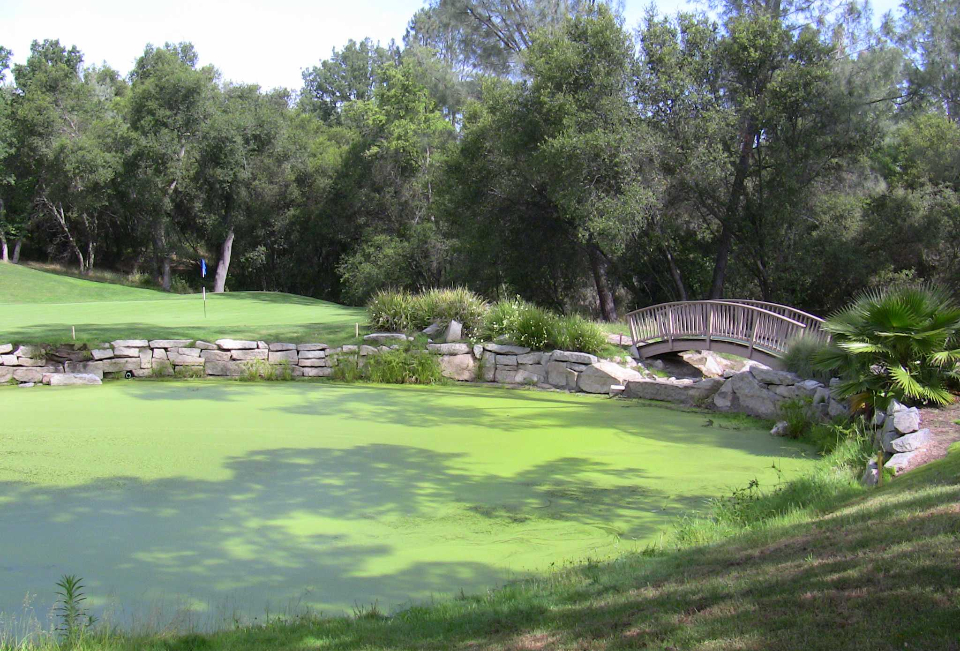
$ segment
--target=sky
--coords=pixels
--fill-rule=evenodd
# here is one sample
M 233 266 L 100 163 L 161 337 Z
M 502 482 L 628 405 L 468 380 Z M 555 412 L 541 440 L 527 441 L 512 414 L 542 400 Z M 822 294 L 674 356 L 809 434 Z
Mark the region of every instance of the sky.
M 264 88 L 285 87 L 297 90 L 302 86 L 301 72 L 329 56 L 334 47 L 340 48 L 350 39 L 359 40 L 368 36 L 383 43 L 402 39 L 409 18 L 424 4 L 423 0 L 167 0 L 158 3 L 132 0 L 0 0 L 0 44 L 14 51 L 13 62 L 24 63 L 32 40 L 57 39 L 67 46 L 76 45 L 84 54 L 86 64 L 107 63 L 125 75 L 148 43 L 191 41 L 196 46 L 202 65 L 215 64 L 225 80 L 259 84 Z M 626 25 L 634 28 L 641 18 L 650 0 L 625 0 Z M 657 0 L 661 13 L 670 13 L 689 6 L 685 0 Z M 872 0 L 877 17 L 896 6 L 899 0 Z

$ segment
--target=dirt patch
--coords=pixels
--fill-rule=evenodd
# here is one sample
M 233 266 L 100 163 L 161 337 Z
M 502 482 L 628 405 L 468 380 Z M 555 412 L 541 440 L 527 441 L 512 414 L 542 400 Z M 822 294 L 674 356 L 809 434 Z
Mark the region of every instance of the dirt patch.
M 921 427 L 930 429 L 931 437 L 930 442 L 918 451 L 911 460 L 906 470 L 910 470 L 935 460 L 945 457 L 948 449 L 952 444 L 960 440 L 960 425 L 955 424 L 960 418 L 960 403 L 955 402 L 954 404 L 943 408 L 929 408 L 921 409 Z

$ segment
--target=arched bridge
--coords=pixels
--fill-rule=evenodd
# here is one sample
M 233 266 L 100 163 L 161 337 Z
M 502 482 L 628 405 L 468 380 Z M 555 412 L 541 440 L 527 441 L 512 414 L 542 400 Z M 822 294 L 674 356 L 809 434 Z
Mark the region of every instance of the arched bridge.
M 782 365 L 781 360 L 791 342 L 800 336 L 827 339 L 829 335 L 821 329 L 823 319 L 790 307 L 768 302 L 731 299 L 675 302 L 656 305 L 629 313 L 627 317 L 633 341 L 641 357 L 647 358 L 670 352 L 692 350 L 708 350 L 733 354 L 755 360 L 777 369 Z

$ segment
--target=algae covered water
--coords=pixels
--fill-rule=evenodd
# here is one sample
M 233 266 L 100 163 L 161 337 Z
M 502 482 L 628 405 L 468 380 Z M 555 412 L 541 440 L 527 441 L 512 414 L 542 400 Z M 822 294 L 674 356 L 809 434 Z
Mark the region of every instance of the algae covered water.
M 767 488 L 813 463 L 808 448 L 723 417 L 590 396 L 478 387 L 396 387 L 301 383 L 198 382 L 113 382 L 100 387 L 0 388 L 0 613 L 22 614 L 25 597 L 42 621 L 54 600 L 55 583 L 64 573 L 83 576 L 92 609 L 122 624 L 147 620 L 161 625 L 186 616 L 199 623 L 311 608 L 337 615 L 374 602 L 384 611 L 433 597 L 481 590 L 530 573 L 589 558 L 600 559 L 642 548 L 662 534 L 675 517 L 754 479 Z

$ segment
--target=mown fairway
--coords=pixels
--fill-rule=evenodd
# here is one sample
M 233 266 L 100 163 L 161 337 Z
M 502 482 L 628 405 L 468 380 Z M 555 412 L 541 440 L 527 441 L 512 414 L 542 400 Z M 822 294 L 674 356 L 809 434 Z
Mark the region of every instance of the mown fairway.
M 422 388 L 305 383 L 167 382 L 130 381 L 89 388 L 0 388 L 0 520 L 5 526 L 0 541 L 0 611 L 19 613 L 25 594 L 36 595 L 37 614 L 46 615 L 57 579 L 65 573 L 82 575 L 96 609 L 116 605 L 114 617 L 125 622 L 172 618 L 177 607 L 198 608 L 201 621 L 223 625 L 235 607 L 246 616 L 309 605 L 333 614 L 376 601 L 387 610 L 409 600 L 482 589 L 531 571 L 645 547 L 680 514 L 755 478 L 769 488 L 777 479 L 774 462 L 788 478 L 810 464 L 801 446 L 724 419 L 595 397 L 478 387 Z
M 207 296 L 207 309 L 205 317 L 201 294 L 179 295 L 61 276 L 16 265 L 2 264 L 0 268 L 0 343 L 17 342 L 59 343 L 72 340 L 71 326 L 75 327 L 78 340 L 91 342 L 130 338 L 176 338 L 213 339 L 223 337 L 266 339 L 273 341 L 320 341 L 334 345 L 353 339 L 355 323 L 365 324 L 367 318 L 364 310 L 295 295 L 267 292 L 239 292 Z

